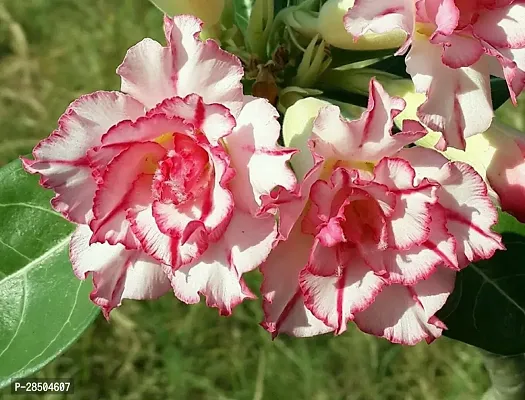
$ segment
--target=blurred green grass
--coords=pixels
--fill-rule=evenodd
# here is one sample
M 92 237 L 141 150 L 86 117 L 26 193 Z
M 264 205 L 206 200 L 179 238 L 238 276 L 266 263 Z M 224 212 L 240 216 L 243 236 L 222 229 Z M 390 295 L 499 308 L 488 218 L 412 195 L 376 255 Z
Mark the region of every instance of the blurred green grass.
M 477 400 L 488 386 L 488 378 L 476 349 L 444 338 L 429 346 L 423 343 L 413 347 L 401 347 L 359 332 L 352 327 L 342 336 L 335 338 L 330 335 L 307 339 L 280 337 L 274 341 L 257 323 L 262 318 L 259 301 L 249 301 L 237 308 L 231 318 L 221 318 L 215 310 L 207 309 L 203 304 L 187 306 L 168 295 L 156 302 L 127 302 L 113 314 L 109 324 L 101 318 L 63 355 L 35 375 L 39 377 L 72 377 L 75 381 L 75 394 L 68 397 L 81 400 L 108 399 L 136 400 L 175 399 L 298 399 L 327 400 L 339 399 L 388 400 Z M 161 13 L 144 0 L 0 0 L 0 165 L 30 151 L 34 144 L 55 129 L 57 119 L 71 101 L 82 94 L 101 89 L 118 90 L 119 82 L 115 70 L 129 47 L 146 36 L 162 41 Z M 8 388 L 0 392 L 1 399 L 31 399 L 31 396 L 11 396 Z M 260 277 L 250 276 L 250 284 L 255 291 Z M 58 399 L 57 395 L 35 398 Z

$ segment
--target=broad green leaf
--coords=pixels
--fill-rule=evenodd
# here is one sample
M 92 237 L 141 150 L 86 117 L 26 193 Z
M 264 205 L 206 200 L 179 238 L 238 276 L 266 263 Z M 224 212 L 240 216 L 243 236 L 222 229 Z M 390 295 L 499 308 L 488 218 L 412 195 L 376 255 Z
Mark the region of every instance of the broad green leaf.
M 68 245 L 74 226 L 50 208 L 51 191 L 42 189 L 38 184 L 38 177 L 27 174 L 21 167 L 20 161 L 16 160 L 0 169 L 0 387 L 7 385 L 13 380 L 35 372 L 65 350 L 90 324 L 98 313 L 98 308 L 94 307 L 88 298 L 92 283 L 88 280 L 81 283 L 73 274 L 68 255 Z
M 525 226 L 509 215 L 502 212 L 496 230 L 501 233 L 507 250 L 498 252 L 491 259 L 476 262 L 458 273 L 454 292 L 449 298 L 445 306 L 438 315 L 449 328 L 445 332 L 446 336 L 481 348 L 496 354 L 507 355 L 513 355 L 525 352 Z
M 250 18 L 251 13 L 255 0 L 233 0 L 234 19 L 235 23 L 240 30 L 244 35 L 246 34 Z

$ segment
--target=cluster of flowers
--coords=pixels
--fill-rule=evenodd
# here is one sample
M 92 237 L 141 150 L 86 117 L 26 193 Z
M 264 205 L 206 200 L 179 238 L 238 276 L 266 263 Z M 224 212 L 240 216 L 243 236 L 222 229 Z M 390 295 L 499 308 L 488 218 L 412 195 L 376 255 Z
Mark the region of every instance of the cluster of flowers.
M 404 99 L 390 96 L 376 79 L 369 82 L 369 104 L 358 120 L 346 120 L 337 106 L 312 98 L 302 99 L 286 111 L 284 129 L 301 127 L 303 133 L 295 149 L 276 144 L 281 132 L 278 112 L 267 100 L 243 94 L 243 68 L 238 58 L 221 49 L 214 40 L 200 40 L 201 20 L 187 14 L 163 19 L 167 47 L 147 38 L 131 48 L 117 71 L 121 78 L 121 91 L 91 93 L 73 102 L 59 120 L 57 129 L 34 148 L 33 160 L 23 159 L 26 171 L 40 174 L 42 186 L 55 190 L 52 207 L 77 225 L 69 250 L 74 272 L 79 279 L 93 278 L 92 301 L 103 309 L 105 317 L 125 299 L 154 299 L 171 290 L 179 300 L 192 305 L 205 296 L 207 304 L 227 316 L 242 300 L 255 297 L 243 280 L 243 274 L 259 268 L 264 278 L 261 289 L 265 319 L 261 325 L 275 336 L 280 333 L 302 336 L 344 332 L 350 320 L 362 330 L 397 343 L 411 344 L 437 339 L 446 327 L 436 316 L 453 290 L 456 273 L 474 261 L 489 258 L 503 246 L 500 236 L 491 230 L 499 217 L 494 202 L 511 187 L 502 203 L 519 215 L 523 208 L 515 199 L 522 190 L 517 169 L 522 168 L 525 146 L 517 147 L 515 160 L 505 159 L 489 180 L 467 163 L 450 161 L 438 150 L 412 145 L 427 134 L 426 127 L 442 133 L 436 149 L 465 148 L 465 138 L 485 131 L 492 122 L 489 74 L 505 77 L 514 102 L 525 81 L 525 35 L 520 25 L 525 19 L 525 8 L 520 1 L 504 0 L 455 1 L 451 0 L 357 0 L 344 17 L 344 26 L 355 39 L 368 32 L 404 31 L 406 39 L 399 52 L 411 47 L 405 61 L 417 90 L 427 95 L 417 114 L 419 121 L 406 119 L 399 133 L 393 133 L 394 118 L 406 107 Z

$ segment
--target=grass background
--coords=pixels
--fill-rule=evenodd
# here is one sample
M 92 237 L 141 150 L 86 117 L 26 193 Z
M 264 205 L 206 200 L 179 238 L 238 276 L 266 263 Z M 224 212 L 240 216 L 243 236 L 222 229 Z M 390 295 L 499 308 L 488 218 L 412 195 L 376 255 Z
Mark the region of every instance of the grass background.
M 230 318 L 221 318 L 215 310 L 208 309 L 202 304 L 187 307 L 168 295 L 156 302 L 127 302 L 112 314 L 111 324 L 100 317 L 77 343 L 35 376 L 42 377 L 72 377 L 75 381 L 75 394 L 68 398 L 89 400 L 120 399 L 124 400 L 185 399 L 301 399 L 324 400 L 343 399 L 460 400 L 479 399 L 490 383 L 476 349 L 444 338 L 429 346 L 424 343 L 413 347 L 401 347 L 351 329 L 337 339 L 330 335 L 307 339 L 279 338 L 272 342 L 269 335 L 256 324 L 262 318 L 259 301 L 249 301 L 238 307 Z M 28 152 L 38 140 L 46 136 L 55 128 L 57 119 L 71 101 L 82 94 L 101 89 L 117 90 L 120 82 L 114 71 L 129 47 L 146 36 L 163 42 L 161 14 L 145 0 L 0 0 L 0 165 Z M 30 396 L 11 396 L 8 388 L 0 392 L 1 399 L 30 399 Z M 260 278 L 252 275 L 250 282 L 255 291 Z M 51 395 L 42 398 L 57 399 L 61 396 Z

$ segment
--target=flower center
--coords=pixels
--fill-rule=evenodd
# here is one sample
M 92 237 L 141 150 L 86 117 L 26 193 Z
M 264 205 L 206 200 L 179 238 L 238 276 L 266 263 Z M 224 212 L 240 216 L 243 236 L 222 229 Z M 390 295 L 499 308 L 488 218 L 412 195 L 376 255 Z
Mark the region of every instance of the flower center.
M 348 241 L 358 244 L 368 242 L 378 243 L 381 238 L 381 234 L 384 223 L 382 214 L 378 204 L 374 199 L 369 198 L 365 199 L 359 199 L 351 201 L 345 208 L 344 213 L 346 221 L 344 225 L 344 232 Z
M 326 161 L 325 165 L 321 174 L 321 179 L 327 180 L 332 174 L 335 169 L 340 167 L 344 167 L 350 169 L 355 169 L 366 172 L 373 173 L 375 165 L 373 162 L 365 161 L 345 161 L 334 159 L 330 159 Z
M 430 37 L 434 32 L 436 28 L 437 27 L 433 24 L 427 23 L 417 22 L 416 25 L 416 32 L 423 36 Z
M 209 187 L 213 170 L 210 165 L 208 153 L 193 139 L 183 134 L 168 135 L 173 138 L 174 148 L 168 151 L 167 156 L 158 164 L 158 168 L 154 176 L 152 189 L 154 198 L 164 203 L 179 205 L 188 201 L 196 198 Z M 163 140 L 166 135 L 162 135 L 158 140 Z

